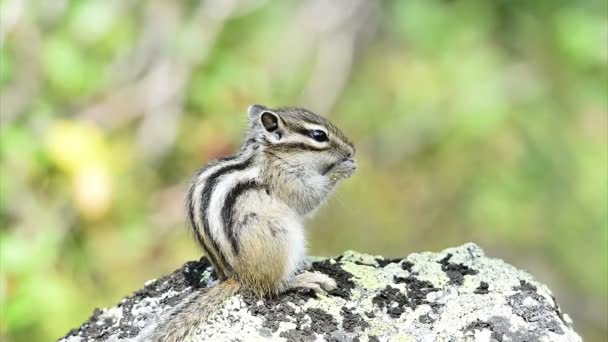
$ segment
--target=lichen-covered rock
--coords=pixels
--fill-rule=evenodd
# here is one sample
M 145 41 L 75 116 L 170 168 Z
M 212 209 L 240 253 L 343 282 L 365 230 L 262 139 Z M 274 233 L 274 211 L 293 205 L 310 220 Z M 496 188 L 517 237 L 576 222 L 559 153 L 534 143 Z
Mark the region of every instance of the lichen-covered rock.
M 232 297 L 204 327 L 199 328 L 192 341 L 254 341 L 265 340 L 288 341 L 556 341 L 582 341 L 573 330 L 570 318 L 563 313 L 547 287 L 535 281 L 532 276 L 499 260 L 485 257 L 482 250 L 474 244 L 467 244 L 460 247 L 447 249 L 440 253 L 425 252 L 411 255 L 403 259 L 389 259 L 351 252 L 332 259 L 315 259 L 312 270 L 327 274 L 337 281 L 339 288 L 325 295 L 317 295 L 307 290 L 295 290 L 272 299 L 261 300 L 247 293 Z M 207 260 L 203 258 L 197 262 L 189 262 L 170 275 L 149 283 L 114 307 L 95 311 L 90 319 L 61 340 L 66 342 L 89 341 L 126 341 L 137 336 L 143 328 L 150 329 L 151 319 L 168 311 L 191 291 L 214 284 L 213 272 Z

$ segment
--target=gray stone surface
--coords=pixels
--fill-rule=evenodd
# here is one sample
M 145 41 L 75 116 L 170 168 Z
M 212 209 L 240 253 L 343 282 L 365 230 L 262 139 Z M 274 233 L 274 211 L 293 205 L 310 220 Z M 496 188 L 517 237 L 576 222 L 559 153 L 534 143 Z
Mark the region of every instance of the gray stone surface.
M 273 299 L 260 300 L 246 293 L 231 298 L 206 325 L 198 330 L 192 341 L 371 341 L 583 341 L 573 330 L 571 320 L 560 308 L 547 287 L 535 281 L 532 276 L 497 259 L 487 258 L 478 246 L 470 243 L 438 253 L 427 252 L 414 254 L 402 259 L 388 259 L 349 251 L 338 257 L 330 259 L 313 259 L 313 270 L 327 274 L 335 278 L 339 287 L 326 295 L 319 295 L 303 290 L 292 291 Z M 191 291 L 214 284 L 212 270 L 205 258 L 199 261 L 186 263 L 182 268 L 163 278 L 146 283 L 145 287 L 109 309 L 96 309 L 91 318 L 61 340 L 65 342 L 90 341 L 127 341 L 137 336 L 142 329 L 152 329 L 153 318 L 167 312 Z

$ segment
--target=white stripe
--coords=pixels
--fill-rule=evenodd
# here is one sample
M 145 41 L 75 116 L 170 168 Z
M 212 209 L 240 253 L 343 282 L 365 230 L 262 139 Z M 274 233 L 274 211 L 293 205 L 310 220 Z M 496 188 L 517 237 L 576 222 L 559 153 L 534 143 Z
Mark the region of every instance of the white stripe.
M 221 211 L 227 194 L 239 183 L 259 177 L 260 172 L 260 168 L 256 166 L 251 166 L 244 170 L 230 173 L 226 175 L 222 175 L 218 180 L 219 181 L 212 194 L 208 213 L 209 227 L 210 233 L 218 242 L 222 251 L 226 251 L 231 250 L 228 238 L 225 236 L 225 232 L 221 215 Z
M 304 136 L 300 134 L 296 133 L 292 133 L 292 134 L 287 135 L 277 142 L 282 143 L 303 143 L 307 144 L 312 142 L 314 143 L 315 142 L 312 138 Z
M 202 205 L 202 192 L 206 184 L 206 181 L 209 176 L 214 173 L 219 169 L 228 166 L 238 164 L 244 161 L 251 156 L 251 151 L 245 151 L 244 153 L 233 160 L 221 162 L 218 162 L 217 164 L 207 168 L 206 170 L 199 175 L 195 181 L 194 190 L 192 196 L 193 200 L 194 220 L 197 227 L 203 228 L 203 221 L 201 205 Z M 201 230 L 201 234 L 203 233 Z

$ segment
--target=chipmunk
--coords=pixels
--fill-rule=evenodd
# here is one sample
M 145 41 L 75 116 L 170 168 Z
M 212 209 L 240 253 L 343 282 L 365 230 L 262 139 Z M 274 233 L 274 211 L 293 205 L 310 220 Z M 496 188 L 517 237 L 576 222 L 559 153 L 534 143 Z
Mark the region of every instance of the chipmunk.
M 146 340 L 169 342 L 181 341 L 191 334 L 195 328 L 204 324 L 213 312 L 228 298 L 246 288 L 261 297 L 277 295 L 289 289 L 301 287 L 321 292 L 336 288 L 336 282 L 325 274 L 306 271 L 306 244 L 304 223 L 326 199 L 338 181 L 350 177 L 355 171 L 354 146 L 340 130 L 326 119 L 307 110 L 299 108 L 281 108 L 271 109 L 261 105 L 253 105 L 248 108 L 249 127 L 244 144 L 236 155 L 213 162 L 199 170 L 193 177 L 187 196 L 187 215 L 192 232 L 216 271 L 220 283 L 202 291 L 195 291 L 169 313 L 169 317 L 160 323 Z

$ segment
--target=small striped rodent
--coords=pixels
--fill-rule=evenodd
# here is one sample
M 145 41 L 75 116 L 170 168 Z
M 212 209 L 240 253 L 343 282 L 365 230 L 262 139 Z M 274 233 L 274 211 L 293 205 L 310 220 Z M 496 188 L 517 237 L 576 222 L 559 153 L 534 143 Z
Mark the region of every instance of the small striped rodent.
M 249 289 L 261 297 L 278 294 L 294 287 L 310 288 L 316 291 L 328 291 L 336 287 L 336 282 L 325 274 L 303 271 L 307 267 L 304 221 L 324 202 L 339 180 L 350 177 L 355 171 L 354 146 L 340 130 L 326 119 L 307 110 L 299 108 L 280 108 L 272 109 L 259 105 L 253 105 L 248 108 L 249 126 L 244 145 L 236 155 L 213 162 L 199 170 L 194 176 L 187 195 L 187 209 L 190 226 L 196 239 L 211 262 L 221 283 L 205 290 L 193 292 L 179 304 L 159 323 L 145 340 L 169 342 L 183 340 L 198 326 L 202 325 L 224 300 L 244 289 Z

